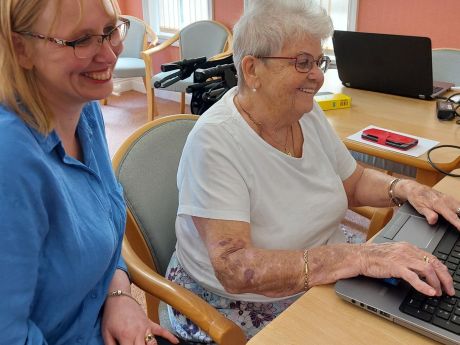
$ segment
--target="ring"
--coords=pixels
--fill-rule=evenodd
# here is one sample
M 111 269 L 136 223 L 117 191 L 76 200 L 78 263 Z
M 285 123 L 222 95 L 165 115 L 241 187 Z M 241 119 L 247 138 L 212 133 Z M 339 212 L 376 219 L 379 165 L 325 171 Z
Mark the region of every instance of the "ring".
M 458 207 L 456 211 L 455 211 L 458 217 L 460 218 L 460 206 L 459 209 Z
M 151 341 L 155 339 L 153 334 L 152 333 L 148 333 L 145 337 L 144 339 L 146 344 L 147 344 Z
M 426 255 L 423 256 L 423 261 L 428 264 L 429 262 L 430 264 L 430 258 Z

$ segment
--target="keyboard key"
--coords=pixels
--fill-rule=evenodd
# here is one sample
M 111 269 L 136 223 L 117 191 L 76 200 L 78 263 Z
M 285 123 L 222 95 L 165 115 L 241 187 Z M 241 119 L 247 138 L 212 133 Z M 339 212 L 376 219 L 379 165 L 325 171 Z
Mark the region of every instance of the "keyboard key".
M 450 311 L 451 313 L 454 307 L 454 305 L 445 303 L 446 302 L 442 302 L 439 307 L 445 311 L 449 312 L 450 315 Z
M 452 251 L 451 255 L 452 257 L 460 259 L 460 252 L 454 251 Z
M 450 256 L 447 260 L 448 262 L 458 265 L 460 264 L 460 259 Z
M 451 276 L 457 269 L 458 265 L 450 262 L 446 262 L 445 264 L 446 266 L 449 270 L 450 271 L 452 270 Z
M 426 303 L 433 306 L 437 306 L 439 304 L 440 300 L 438 297 L 431 297 L 427 299 Z
M 434 324 L 440 327 L 448 330 L 456 334 L 460 334 L 460 325 L 458 325 L 454 323 L 444 319 L 434 316 L 432 322 Z
M 445 295 L 442 297 L 442 301 L 447 303 L 450 304 L 455 305 L 457 301 L 457 298 L 456 297 L 452 297 L 447 295 Z
M 457 323 L 455 324 L 460 324 L 460 316 L 456 315 L 453 315 L 450 320 L 452 322 Z
M 432 316 L 431 314 L 415 308 L 408 306 L 404 306 L 406 307 L 403 307 L 402 311 L 410 315 L 422 320 L 427 321 L 427 322 L 431 320 Z
M 455 314 L 460 316 L 460 307 L 456 307 L 454 311 Z
M 419 308 L 422 304 L 422 300 L 413 298 L 410 298 L 408 302 L 407 301 L 407 305 L 415 308 Z
M 451 231 L 447 230 L 444 235 L 437 247 L 435 252 L 437 252 L 449 255 L 456 242 L 458 238 L 458 233 L 454 231 Z
M 435 315 L 438 317 L 443 318 L 441 319 L 449 320 L 450 316 L 450 313 L 444 310 L 440 309 L 439 308 Z
M 424 304 L 426 305 L 423 305 L 422 310 L 431 314 L 433 314 L 434 313 L 436 308 L 435 307 L 428 304 Z M 455 308 L 459 310 L 459 314 L 460 313 L 460 309 L 459 308 Z
M 443 262 L 448 259 L 448 255 L 446 254 L 442 254 L 444 253 L 437 252 L 435 255 L 439 260 Z

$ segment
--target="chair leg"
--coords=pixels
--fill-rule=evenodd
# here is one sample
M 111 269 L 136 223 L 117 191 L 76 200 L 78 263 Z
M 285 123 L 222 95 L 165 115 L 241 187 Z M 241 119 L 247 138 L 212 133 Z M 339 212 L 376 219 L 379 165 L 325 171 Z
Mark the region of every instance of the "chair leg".
M 183 92 L 181 93 L 180 106 L 180 113 L 183 114 L 185 113 L 185 93 Z
M 147 88 L 146 93 L 147 91 L 147 98 L 148 114 L 147 121 L 152 121 L 158 112 L 157 106 L 155 100 L 155 96 L 153 87 L 151 88 Z
M 100 101 L 101 106 L 102 105 L 107 105 L 108 103 L 108 99 L 106 98 L 102 99 Z

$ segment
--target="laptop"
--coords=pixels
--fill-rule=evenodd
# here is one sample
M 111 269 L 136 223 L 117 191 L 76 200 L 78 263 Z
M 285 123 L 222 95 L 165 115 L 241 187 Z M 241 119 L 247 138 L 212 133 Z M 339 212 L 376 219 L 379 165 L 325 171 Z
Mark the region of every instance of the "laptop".
M 455 84 L 439 81 L 433 82 L 431 39 L 426 37 L 396 35 L 335 30 L 333 37 L 333 43 L 339 77 L 344 86 L 379 92 L 423 99 L 433 99 L 450 89 Z
M 366 310 L 445 344 L 460 344 L 460 233 L 444 219 L 440 218 L 437 224 L 431 226 L 426 221 L 407 201 L 398 211 L 392 219 L 382 230 L 374 240 L 375 243 L 406 241 L 412 243 L 437 257 L 444 262 L 453 277 L 456 290 L 456 295 L 452 297 L 446 295 L 436 298 L 431 298 L 419 293 L 404 281 L 392 278 L 388 279 L 379 279 L 361 276 L 338 281 L 335 286 L 337 295 L 347 301 Z

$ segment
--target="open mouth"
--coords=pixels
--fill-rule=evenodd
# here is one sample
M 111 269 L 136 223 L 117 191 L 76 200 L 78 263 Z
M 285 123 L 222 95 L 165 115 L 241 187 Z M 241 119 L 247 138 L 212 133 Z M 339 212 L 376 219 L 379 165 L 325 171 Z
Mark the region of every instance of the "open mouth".
M 95 80 L 102 81 L 106 81 L 111 79 L 111 71 L 112 70 L 108 69 L 104 71 L 91 72 L 83 73 L 81 74 L 85 76 L 86 77 Z
M 298 88 L 298 90 L 304 93 L 309 94 L 315 94 L 316 92 L 316 90 L 311 88 Z

